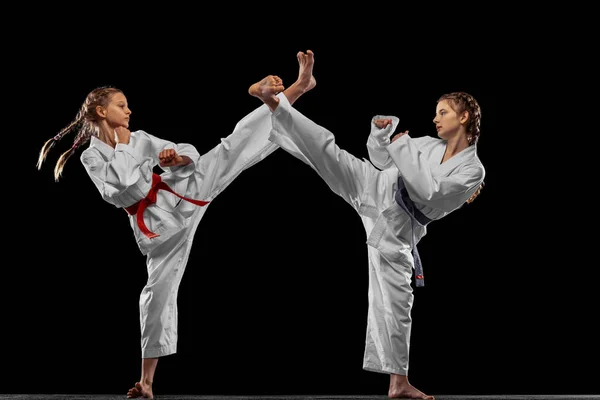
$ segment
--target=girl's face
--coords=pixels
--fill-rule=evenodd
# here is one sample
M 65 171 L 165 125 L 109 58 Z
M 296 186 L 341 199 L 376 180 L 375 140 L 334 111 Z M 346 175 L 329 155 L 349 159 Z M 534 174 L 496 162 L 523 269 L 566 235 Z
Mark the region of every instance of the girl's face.
M 128 106 L 127 100 L 124 94 L 120 92 L 116 92 L 111 96 L 109 104 L 102 110 L 105 111 L 101 114 L 106 121 L 112 128 L 123 127 L 128 128 L 131 111 Z
M 446 140 L 458 134 L 460 129 L 466 122 L 468 118 L 468 113 L 463 111 L 460 115 L 455 112 L 448 100 L 442 100 L 437 104 L 436 111 L 436 115 L 433 120 L 433 122 L 436 126 L 437 133 L 439 137 Z

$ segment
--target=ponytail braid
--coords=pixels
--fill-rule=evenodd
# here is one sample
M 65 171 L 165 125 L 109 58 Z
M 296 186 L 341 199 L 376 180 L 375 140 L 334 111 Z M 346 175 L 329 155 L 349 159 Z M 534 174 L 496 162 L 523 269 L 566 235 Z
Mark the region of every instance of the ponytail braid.
M 481 112 L 480 106 L 473 96 L 464 92 L 452 92 L 454 93 L 443 94 L 437 101 L 448 100 L 450 104 L 456 113 L 459 114 L 466 111 L 470 114 L 466 124 L 467 139 L 470 146 L 477 144 L 480 134 Z M 468 204 L 472 203 L 480 194 L 483 187 L 485 187 L 483 181 L 476 190 L 466 202 Z
M 107 106 L 112 96 L 116 93 L 121 93 L 122 91 L 113 87 L 108 86 L 97 88 L 90 92 L 87 96 L 76 117 L 72 122 L 53 137 L 46 141 L 40 151 L 36 166 L 39 171 L 51 148 L 66 135 L 73 131 L 78 132 L 71 147 L 60 156 L 55 166 L 54 171 L 55 181 L 58 181 L 61 175 L 67 161 L 78 148 L 88 142 L 92 136 L 98 137 L 99 133 L 99 127 L 96 121 L 96 115 L 95 111 L 97 106 Z

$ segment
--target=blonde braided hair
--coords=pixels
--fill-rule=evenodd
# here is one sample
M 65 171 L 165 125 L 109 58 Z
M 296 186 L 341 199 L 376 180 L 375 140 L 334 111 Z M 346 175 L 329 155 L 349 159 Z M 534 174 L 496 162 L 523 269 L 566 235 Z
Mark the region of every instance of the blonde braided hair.
M 92 90 L 87 96 L 74 120 L 57 134 L 45 142 L 40 152 L 36 166 L 40 170 L 42 165 L 53 146 L 67 134 L 75 130 L 78 132 L 71 147 L 60 156 L 55 166 L 54 173 L 55 181 L 59 180 L 65 165 L 70 156 L 82 145 L 88 142 L 92 136 L 98 137 L 99 133 L 99 126 L 97 122 L 96 106 L 107 107 L 113 95 L 117 93 L 123 93 L 119 89 L 109 86 L 104 86 Z

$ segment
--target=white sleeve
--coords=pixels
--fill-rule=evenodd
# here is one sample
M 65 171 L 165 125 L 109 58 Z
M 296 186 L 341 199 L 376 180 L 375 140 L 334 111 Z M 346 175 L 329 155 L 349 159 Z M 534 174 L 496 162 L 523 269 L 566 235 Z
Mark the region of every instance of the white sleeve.
M 163 170 L 181 178 L 187 177 L 193 173 L 200 160 L 200 155 L 197 150 L 193 145 L 186 143 L 176 143 L 153 136 L 143 131 L 137 131 L 136 134 L 141 134 L 140 143 L 144 154 L 150 154 L 154 162 L 154 165 L 157 165 Z M 161 167 L 158 158 L 159 153 L 166 149 L 174 149 L 179 156 L 188 156 L 192 161 L 189 165 L 182 166 Z
M 150 161 L 128 144 L 122 144 L 120 143 L 116 145 L 112 160 L 106 161 L 97 150 L 90 148 L 82 153 L 81 159 L 86 171 L 104 198 L 109 198 L 119 195 L 129 187 L 137 182 L 141 176 L 140 171 L 140 166 L 144 163 Z
M 390 144 L 390 135 L 394 132 L 397 127 L 399 122 L 399 118 L 392 116 L 384 116 L 376 115 L 371 122 L 371 132 L 367 141 L 367 146 L 370 162 L 376 167 L 382 170 L 388 168 L 393 165 L 393 162 L 385 148 Z M 392 118 L 392 123 L 385 128 L 381 129 L 374 124 L 375 119 L 389 119 Z
M 427 159 L 416 146 L 415 140 L 406 133 L 387 147 L 388 152 L 403 178 L 408 193 L 412 201 L 449 212 L 461 206 L 477 189 L 483 180 L 485 172 L 481 165 L 473 164 L 468 164 L 446 177 L 434 177 L 432 173 Z

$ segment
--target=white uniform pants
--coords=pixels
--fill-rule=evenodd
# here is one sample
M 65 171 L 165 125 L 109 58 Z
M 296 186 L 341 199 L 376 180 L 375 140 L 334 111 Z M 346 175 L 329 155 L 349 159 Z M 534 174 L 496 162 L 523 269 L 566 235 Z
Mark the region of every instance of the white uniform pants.
M 141 294 L 139 302 L 142 358 L 155 358 L 177 353 L 177 296 L 179 287 L 189 256 L 195 232 L 204 214 L 210 205 L 202 207 L 196 206 L 187 225 L 179 232 L 147 253 L 147 263 L 148 281 Z M 267 139 L 271 130 L 271 113 L 264 104 L 238 122 L 233 132 L 216 147 L 201 157 L 200 164 L 196 166 L 197 174 L 190 178 L 195 180 L 189 183 L 188 190 L 193 192 L 190 197 L 202 200 L 212 200 L 219 194 L 242 172 L 275 151 L 278 147 Z
M 282 98 L 278 107 L 273 114 L 273 129 L 270 140 L 314 169 L 335 193 L 352 205 L 361 216 L 367 235 L 373 230 L 377 217 L 373 212 L 366 213 L 361 210 L 362 199 L 366 196 L 377 205 L 376 210 L 385 209 L 394 205 L 393 180 L 384 172 L 378 170 L 372 165 L 351 155 L 336 145 L 334 135 L 326 129 L 313 122 L 291 107 L 285 98 Z M 409 348 L 411 327 L 411 310 L 413 302 L 413 293 L 411 285 L 412 269 L 412 258 L 409 245 L 401 244 L 395 247 L 396 236 L 386 238 L 402 257 L 391 257 L 368 245 L 369 274 L 368 307 L 368 322 L 363 365 L 363 369 L 375 372 L 408 375 Z

